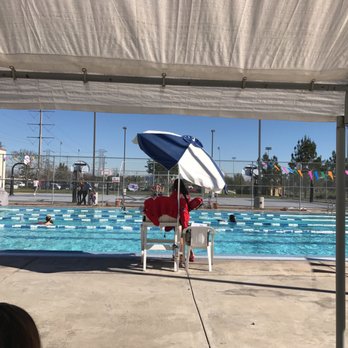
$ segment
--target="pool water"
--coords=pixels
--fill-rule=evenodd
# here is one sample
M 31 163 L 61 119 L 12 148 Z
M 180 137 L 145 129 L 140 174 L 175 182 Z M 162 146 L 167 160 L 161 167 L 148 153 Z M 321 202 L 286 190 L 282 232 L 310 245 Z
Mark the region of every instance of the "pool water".
M 140 227 L 142 220 L 142 214 L 140 210 L 100 209 L 20 208 L 0 207 L 0 251 L 16 251 L 20 250 L 45 251 L 77 251 L 89 253 L 103 254 L 125 253 L 140 254 Z M 198 210 L 191 212 L 191 222 L 208 223 L 216 229 L 214 254 L 218 256 L 321 257 L 335 257 L 335 216 L 322 214 L 302 214 L 266 213 L 240 212 L 235 214 L 237 223 L 228 223 L 229 212 L 223 212 L 212 210 Z M 44 221 L 47 214 L 51 215 L 54 221 L 54 226 L 45 226 L 37 224 L 38 221 Z M 164 232 L 154 227 L 152 232 L 160 234 L 162 238 Z

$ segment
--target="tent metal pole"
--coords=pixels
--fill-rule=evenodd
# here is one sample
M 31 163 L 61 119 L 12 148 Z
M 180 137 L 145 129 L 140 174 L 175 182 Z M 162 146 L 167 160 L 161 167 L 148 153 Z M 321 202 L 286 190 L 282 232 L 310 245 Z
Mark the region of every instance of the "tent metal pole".
M 261 189 L 260 184 L 261 186 L 261 145 L 262 139 L 261 141 L 262 133 L 262 122 L 260 118 L 258 121 L 258 153 L 257 166 L 258 170 L 257 181 L 255 189 L 255 195 L 257 199 L 257 203 L 255 205 L 255 201 L 254 204 L 255 208 L 262 208 L 260 207 L 260 203 Z
M 345 121 L 345 117 L 339 116 L 337 118 L 336 141 L 336 348 L 344 348 L 345 320 L 346 315 L 345 306 Z M 345 114 L 347 117 L 348 110 L 347 106 L 348 100 L 346 92 Z
M 94 112 L 94 117 L 93 134 L 93 159 L 92 168 L 93 182 L 94 180 L 93 185 L 95 185 L 95 163 L 96 145 L 96 112 Z
M 314 83 L 313 80 L 306 82 L 285 82 L 263 81 L 256 81 L 248 80 L 245 84 L 245 77 L 241 81 L 233 80 L 216 80 L 184 78 L 174 78 L 166 77 L 165 81 L 165 85 L 176 86 L 211 87 L 238 88 L 278 89 L 320 91 L 348 91 L 348 85 L 344 83 Z M 88 81 L 85 80 L 85 74 L 52 72 L 28 71 L 22 71 L 16 70 L 16 79 L 35 80 L 48 80 L 71 81 L 80 81 L 83 83 L 91 82 L 114 83 L 140 84 L 147 85 L 156 85 L 163 86 L 163 77 L 124 76 L 103 74 L 88 74 Z M 11 70 L 0 70 L 0 79 L 7 78 L 13 80 L 13 74 Z
M 124 135 L 123 154 L 123 172 L 122 177 L 123 175 L 122 182 L 122 209 L 125 210 L 126 210 L 125 204 L 126 192 L 125 180 L 126 164 L 126 137 L 127 127 L 123 127 Z

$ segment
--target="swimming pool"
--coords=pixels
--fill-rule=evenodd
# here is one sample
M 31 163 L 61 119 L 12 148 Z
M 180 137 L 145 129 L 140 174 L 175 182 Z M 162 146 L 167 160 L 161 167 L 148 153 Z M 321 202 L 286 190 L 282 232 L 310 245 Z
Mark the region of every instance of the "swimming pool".
M 140 225 L 142 221 L 142 214 L 140 210 L 102 209 L 76 209 L 54 208 L 0 207 L 0 251 L 16 251 L 20 250 L 43 251 L 75 251 L 100 254 L 128 253 L 140 255 Z M 315 257 L 335 257 L 335 216 L 322 214 L 299 214 L 239 212 L 234 214 L 237 220 L 236 224 L 227 223 L 229 212 L 198 210 L 191 212 L 191 222 L 208 223 L 216 229 L 215 242 L 215 256 L 222 256 Z M 54 225 L 49 227 L 37 224 L 38 220 L 42 222 L 47 214 L 51 215 L 54 221 Z M 159 229 L 157 233 L 164 234 Z

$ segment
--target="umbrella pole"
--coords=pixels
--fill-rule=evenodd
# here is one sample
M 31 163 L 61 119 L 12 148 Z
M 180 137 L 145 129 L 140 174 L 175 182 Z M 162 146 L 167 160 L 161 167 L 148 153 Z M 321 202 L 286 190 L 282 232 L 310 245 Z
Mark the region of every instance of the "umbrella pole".
M 178 174 L 178 180 L 177 195 L 177 199 L 178 209 L 177 214 L 176 231 L 174 232 L 178 231 L 180 232 L 179 235 L 179 240 L 177 241 L 179 244 L 178 249 L 179 247 L 179 251 L 177 253 L 176 257 L 179 257 L 179 268 L 180 266 L 180 258 L 182 254 L 183 256 L 183 242 L 181 234 L 180 222 L 180 171 Z

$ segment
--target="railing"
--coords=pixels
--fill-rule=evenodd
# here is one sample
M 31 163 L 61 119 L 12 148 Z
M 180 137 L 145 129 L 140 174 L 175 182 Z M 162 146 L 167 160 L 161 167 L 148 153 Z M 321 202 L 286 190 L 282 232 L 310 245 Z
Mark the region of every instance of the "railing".
M 111 204 L 118 200 L 125 200 L 130 204 L 135 203 L 153 194 L 166 194 L 170 192 L 172 183 L 177 174 L 177 168 L 167 171 L 160 167 L 151 160 L 144 158 L 126 158 L 125 163 L 121 157 L 97 157 L 55 156 L 41 156 L 39 165 L 37 157 L 32 156 L 26 165 L 15 165 L 24 161 L 24 155 L 0 155 L 0 188 L 4 187 L 10 194 L 11 174 L 13 174 L 13 196 L 19 199 L 18 195 L 29 195 L 33 193 L 33 180 L 37 178 L 40 182 L 39 194 L 50 195 L 52 203 L 56 201 L 58 196 L 64 196 L 67 203 L 77 203 L 78 186 L 80 181 L 88 181 L 98 194 L 100 200 Z M 336 192 L 334 171 L 327 168 L 313 168 L 310 176 L 309 170 L 302 170 L 300 175 L 296 169 L 291 173 L 289 169 L 289 164 L 285 162 L 279 162 L 271 168 L 256 166 L 256 161 L 228 160 L 221 160 L 217 162 L 225 173 L 226 185 L 226 192 L 217 195 L 214 200 L 226 206 L 243 206 L 247 208 L 253 208 L 254 197 L 265 197 L 267 206 L 269 201 L 280 206 L 284 203 L 300 208 L 309 203 L 324 206 L 330 211 L 334 210 L 334 205 L 330 203 L 335 200 Z M 207 200 L 211 200 L 211 194 L 193 185 L 187 184 L 192 195 L 201 195 Z M 305 164 L 301 164 L 301 168 L 310 168 Z M 260 167 L 260 178 L 257 172 Z M 123 178 L 123 167 L 125 174 Z

